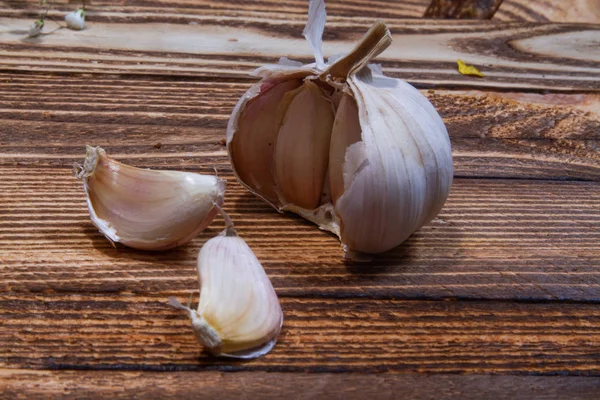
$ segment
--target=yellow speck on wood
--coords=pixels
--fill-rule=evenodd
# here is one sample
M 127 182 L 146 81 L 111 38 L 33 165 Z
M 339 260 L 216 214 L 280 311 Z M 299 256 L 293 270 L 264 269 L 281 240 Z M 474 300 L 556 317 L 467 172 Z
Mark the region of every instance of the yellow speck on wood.
M 475 67 L 470 65 L 465 64 L 462 60 L 458 59 L 457 63 L 458 65 L 458 72 L 464 75 L 482 77 L 486 76 Z

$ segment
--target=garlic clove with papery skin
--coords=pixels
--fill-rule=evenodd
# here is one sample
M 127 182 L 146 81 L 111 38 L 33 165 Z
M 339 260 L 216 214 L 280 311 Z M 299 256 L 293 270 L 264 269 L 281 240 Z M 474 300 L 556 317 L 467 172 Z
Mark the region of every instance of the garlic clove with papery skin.
M 83 181 L 89 211 L 92 222 L 111 242 L 118 242 L 133 248 L 147 250 L 163 250 L 173 248 L 188 242 L 197 236 L 212 220 L 218 211 L 213 204 L 223 204 L 225 182 L 214 176 L 187 172 L 141 169 L 124 164 L 109 157 L 102 148 L 88 146 L 84 165 L 75 164 L 75 176 Z
M 384 51 L 391 43 L 391 34 L 383 22 L 377 21 L 349 54 L 330 58 L 330 64 L 325 62 L 321 51 L 322 37 L 326 16 L 324 0 L 311 0 L 309 7 L 309 15 L 304 34 L 315 55 L 315 63 L 305 65 L 283 58 L 279 64 L 263 66 L 252 73 L 263 79 L 244 94 L 233 111 L 227 128 L 227 147 L 234 172 L 239 181 L 251 191 L 280 211 L 292 211 L 339 236 L 349 258 L 363 258 L 359 253 L 377 254 L 396 247 L 439 213 L 449 194 L 453 176 L 451 146 L 448 133 L 440 116 L 426 97 L 405 81 L 384 77 L 380 66 L 370 64 L 371 60 Z M 245 122 L 260 120 L 262 125 L 270 127 L 268 144 L 276 146 L 272 153 L 264 153 L 260 163 L 253 163 L 246 154 L 254 147 L 264 146 L 264 133 Z M 276 113 L 262 113 L 254 105 L 270 101 L 274 87 L 282 89 L 276 93 L 281 104 Z M 254 185 L 249 178 L 260 169 L 263 185 Z
M 81 30 L 85 29 L 85 12 L 83 9 L 79 9 L 69 13 L 65 17 L 65 21 L 69 29 L 76 30 Z
M 200 250 L 198 258 L 198 269 L 200 284 L 200 297 L 197 311 L 182 305 L 173 297 L 168 298 L 171 305 L 188 313 L 196 339 L 213 355 L 247 359 L 256 358 L 269 352 L 275 345 L 283 323 L 283 314 L 275 291 L 261 264 L 243 239 L 238 236 L 231 220 L 225 212 L 220 210 L 228 227 L 219 235 L 207 241 Z

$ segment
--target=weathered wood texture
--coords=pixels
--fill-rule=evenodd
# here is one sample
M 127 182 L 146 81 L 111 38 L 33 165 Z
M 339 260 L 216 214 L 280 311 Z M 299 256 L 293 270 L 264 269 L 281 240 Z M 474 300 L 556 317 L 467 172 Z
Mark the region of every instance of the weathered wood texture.
M 554 0 L 504 0 L 503 4 L 495 15 L 494 19 L 506 21 L 561 22 L 591 23 L 600 24 L 600 3 L 596 0 L 572 0 L 568 1 Z
M 600 229 L 600 186 L 595 183 L 545 183 L 530 181 L 457 179 L 445 208 L 436 220 L 420 230 L 396 250 L 380 256 L 367 266 L 345 264 L 342 259 L 342 251 L 336 239 L 297 217 L 279 214 L 249 194 L 230 178 L 226 205 L 241 235 L 255 251 L 269 274 L 279 294 L 283 296 L 302 296 L 398 298 L 465 298 L 530 299 L 600 301 Z M 195 270 L 195 255 L 203 242 L 223 228 L 217 219 L 206 232 L 188 246 L 160 254 L 139 252 L 119 246 L 115 250 L 90 222 L 81 185 L 65 169 L 17 167 L 0 169 L 3 174 L 0 184 L 0 260 L 5 268 L 0 270 L 0 291 L 10 293 L 129 292 L 145 294 L 161 291 L 189 292 L 198 288 Z
M 424 17 L 429 18 L 464 19 L 491 19 L 504 0 L 431 0 L 430 4 L 424 13 Z
M 199 14 L 143 13 L 138 14 L 110 12 L 99 7 L 97 11 L 89 11 L 90 28 L 78 33 L 64 29 L 36 38 L 25 38 L 26 29 L 32 22 L 21 13 L 0 9 L 0 70 L 106 73 L 169 75 L 237 79 L 248 79 L 248 71 L 266 63 L 275 63 L 281 55 L 308 62 L 314 58 L 301 33 L 306 20 L 302 10 L 276 17 L 240 10 L 233 13 L 219 14 L 210 8 L 198 10 Z M 378 59 L 390 76 L 400 77 L 417 84 L 440 87 L 470 87 L 503 89 L 598 92 L 600 88 L 600 51 L 598 46 L 586 45 L 600 41 L 600 29 L 597 25 L 508 23 L 488 21 L 461 21 L 401 19 L 391 16 L 385 19 L 393 32 L 394 42 Z M 345 17 L 335 13 L 335 7 L 331 7 L 324 48 L 327 55 L 348 51 L 372 23 L 373 17 Z M 459 58 L 478 66 L 487 75 L 484 80 L 461 75 L 456 71 L 456 62 Z M 63 13 L 54 10 L 50 15 L 58 19 Z M 50 21 L 47 28 L 52 29 Z
M 73 294 L 10 294 L 1 296 L 0 307 L 4 327 L 0 332 L 0 361 L 6 367 L 15 368 L 153 370 L 195 370 L 301 372 L 328 372 L 477 373 L 515 373 L 600 375 L 600 308 L 594 304 L 535 304 L 508 302 L 445 302 L 323 298 L 317 299 L 281 298 L 286 320 L 278 344 L 268 355 L 249 362 L 214 359 L 203 354 L 193 335 L 188 317 L 168 304 L 165 295 L 176 293 L 157 291 L 152 295 L 129 293 L 91 295 L 80 292 Z
M 229 115 L 237 100 L 250 86 L 251 82 L 235 83 L 183 79 L 167 80 L 138 77 L 121 78 L 113 76 L 77 76 L 0 73 L 0 120 L 4 127 L 0 134 L 0 165 L 70 166 L 75 161 L 81 161 L 83 147 L 87 144 L 101 145 L 116 155 L 129 155 L 129 161 L 142 166 L 183 167 L 216 166 L 229 170 L 225 149 L 221 144 Z M 424 90 L 424 94 L 429 97 L 445 119 L 453 144 L 456 177 L 477 177 L 600 180 L 600 154 L 597 149 L 600 136 L 600 94 L 534 94 L 468 91 Z M 152 147 L 161 142 L 160 150 Z
M 215 372 L 205 372 L 200 376 L 194 372 L 155 373 L 96 371 L 55 371 L 1 370 L 0 375 L 0 385 L 4 385 L 4 391 L 0 393 L 11 399 L 76 399 L 99 397 L 114 399 L 153 399 L 162 398 L 195 399 L 202 398 L 211 399 L 236 398 L 261 399 L 329 399 L 362 400 L 366 398 L 387 399 L 409 398 L 413 400 L 451 400 L 474 399 L 519 400 L 543 399 L 548 400 L 595 400 L 600 389 L 600 382 L 597 378 L 569 377 L 466 375 L 426 375 L 354 374 L 350 376 L 342 374 L 274 373 L 265 374 L 241 372 L 230 374 Z
M 92 13 L 103 12 L 115 17 L 154 17 L 158 14 L 165 14 L 181 18 L 188 18 L 210 10 L 213 14 L 221 16 L 233 16 L 243 14 L 278 19 L 286 15 L 293 15 L 301 19 L 305 14 L 307 1 L 301 0 L 288 0 L 284 2 L 277 0 L 246 0 L 242 2 L 203 0 L 157 0 L 150 2 L 142 0 L 115 1 L 107 0 L 88 1 L 87 7 Z M 595 0 L 504 0 L 494 18 L 495 20 L 519 22 L 558 22 L 581 23 L 600 23 L 600 4 Z M 327 0 L 327 6 L 331 13 L 341 17 L 396 18 L 421 18 L 432 0 L 381 0 L 368 2 L 339 0 Z M 34 16 L 40 11 L 39 0 L 5 0 L 0 11 L 9 16 Z M 70 11 L 77 2 L 72 0 L 58 0 L 52 2 L 54 10 L 63 12 Z
M 375 18 L 384 18 L 392 28 L 396 43 L 381 57 L 385 72 L 416 82 L 441 113 L 452 139 L 456 176 L 450 199 L 440 215 L 401 246 L 366 265 L 344 264 L 338 240 L 297 217 L 279 214 L 242 189 L 233 178 L 222 141 L 228 117 L 238 97 L 254 82 L 247 72 L 282 55 L 309 62 L 311 54 L 301 35 L 306 9 L 306 1 L 179 1 L 92 2 L 88 12 L 89 29 L 79 33 L 63 30 L 35 39 L 22 39 L 38 9 L 37 2 L 6 1 L 0 4 L 0 368 L 0 397 L 95 396 L 101 391 L 108 397 L 194 397 L 199 393 L 217 394 L 242 387 L 252 396 L 279 385 L 294 385 L 277 397 L 292 397 L 303 385 L 346 398 L 355 386 L 362 398 L 406 393 L 411 398 L 472 398 L 489 388 L 489 398 L 595 398 L 600 374 L 600 75 L 599 25 L 576 24 L 575 11 L 595 4 L 579 0 L 570 8 L 558 2 L 506 0 L 495 18 L 505 22 L 417 21 L 429 1 L 388 2 L 330 1 L 325 53 L 347 50 Z M 228 182 L 226 205 L 242 236 L 256 252 L 280 296 L 285 315 L 284 331 L 274 351 L 262 359 L 244 363 L 207 358 L 195 342 L 185 316 L 165 303 L 170 294 L 184 300 L 198 288 L 194 259 L 202 243 L 222 229 L 220 218 L 188 246 L 157 254 L 111 246 L 90 223 L 81 186 L 71 175 L 71 163 L 82 160 L 84 144 L 101 145 L 119 159 L 138 166 L 212 173 L 214 166 Z M 458 57 L 481 68 L 488 76 L 482 80 L 457 74 L 455 63 Z M 454 376 L 447 373 L 581 375 L 586 377 Z M 50 15 L 55 19 L 74 6 L 62 0 Z M 47 372 L 34 369 L 117 370 Z M 548 23 L 551 8 L 560 23 Z

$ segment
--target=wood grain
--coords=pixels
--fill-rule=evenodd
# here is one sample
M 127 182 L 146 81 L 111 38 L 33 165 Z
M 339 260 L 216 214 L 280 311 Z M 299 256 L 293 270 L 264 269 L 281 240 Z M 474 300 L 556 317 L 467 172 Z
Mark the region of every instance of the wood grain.
M 234 16 L 245 14 L 273 19 L 286 18 L 306 18 L 306 13 L 308 6 L 308 0 L 287 0 L 283 2 L 279 0 L 245 0 L 241 2 L 234 2 L 223 0 L 155 0 L 151 2 L 144 0 L 113 1 L 109 0 L 94 0 L 87 3 L 86 8 L 92 13 L 102 12 L 117 17 L 133 17 L 141 15 L 147 16 L 152 15 L 156 17 L 161 14 L 172 16 L 187 17 L 210 13 L 221 16 Z M 361 1 L 327 0 L 326 5 L 330 13 L 347 17 L 367 16 L 375 18 L 395 17 L 400 18 L 421 17 L 427 5 L 429 0 L 406 0 L 401 2 L 386 0 L 379 0 L 368 3 Z M 8 15 L 26 15 L 37 12 L 40 8 L 38 2 L 23 0 L 5 0 L 3 10 Z M 79 1 L 68 0 L 52 0 L 53 10 L 63 13 L 71 10 Z
M 224 148 L 221 144 L 230 112 L 251 83 L 217 82 L 202 82 L 186 79 L 165 82 L 149 78 L 122 78 L 111 76 L 18 75 L 5 73 L 0 75 L 0 118 L 4 130 L 0 130 L 0 165 L 70 166 L 81 158 L 82 148 L 87 144 L 106 146 L 111 153 L 144 156 L 139 165 L 179 168 L 192 168 L 206 164 L 229 169 Z M 463 177 L 600 180 L 600 154 L 597 150 L 600 137 L 600 94 L 529 94 L 505 92 L 423 90 L 445 119 L 453 144 L 456 176 Z M 161 143 L 160 150 L 152 147 Z
M 438 218 L 415 234 L 403 245 L 365 266 L 345 264 L 339 242 L 333 237 L 298 217 L 279 214 L 240 187 L 230 174 L 222 171 L 221 176 L 229 178 L 225 205 L 241 235 L 254 250 L 281 296 L 371 297 L 376 298 L 446 298 L 531 299 L 600 301 L 600 228 L 600 186 L 594 183 L 456 179 L 449 201 Z M 0 292 L 37 293 L 151 293 L 155 291 L 188 291 L 197 289 L 195 262 L 197 252 L 202 243 L 222 229 L 221 220 L 215 220 L 203 234 L 189 245 L 168 252 L 152 253 L 137 251 L 120 246 L 114 249 L 90 222 L 81 185 L 68 170 L 52 168 L 19 168 L 0 168 L 0 263 L 6 268 L 0 269 Z M 203 164 L 203 172 L 211 173 L 210 165 Z
M 314 57 L 301 34 L 305 17 L 282 16 L 276 20 L 263 16 L 249 15 L 241 10 L 237 16 L 216 15 L 209 8 L 201 15 L 173 16 L 163 13 L 133 19 L 127 14 L 107 14 L 103 11 L 90 12 L 90 28 L 78 33 L 64 29 L 38 38 L 24 39 L 25 30 L 31 23 L 29 19 L 0 17 L 0 71 L 37 71 L 158 75 L 245 80 L 253 69 L 264 64 L 277 62 L 280 55 L 310 63 Z M 599 92 L 600 54 L 594 44 L 600 40 L 599 25 L 508 23 L 496 23 L 488 21 L 426 21 L 390 18 L 386 19 L 394 35 L 394 43 L 378 58 L 388 75 L 406 79 L 415 84 L 439 87 L 469 87 L 539 91 L 576 91 Z M 326 55 L 349 51 L 375 19 L 336 17 L 332 14 L 327 26 L 325 48 Z M 456 67 L 458 58 L 478 66 L 486 75 L 484 80 L 458 74 Z M 57 12 L 52 17 L 63 15 Z
M 505 21 L 563 22 L 580 23 L 592 23 L 596 24 L 600 23 L 600 3 L 596 0 L 573 0 L 569 1 L 553 0 L 504 0 L 503 4 L 495 15 L 494 19 Z
M 189 131 L 192 127 L 199 138 L 209 129 L 224 131 L 229 116 L 237 101 L 254 82 L 200 81 L 190 78 L 166 80 L 159 77 L 125 77 L 117 75 L 53 74 L 17 74 L 0 72 L 0 116 L 4 124 L 8 124 L 0 137 L 0 143 L 8 144 L 7 136 L 11 133 L 11 142 L 22 143 L 41 140 L 39 133 L 43 130 L 57 143 L 75 139 L 82 134 L 85 141 L 93 137 L 90 132 L 73 129 L 87 124 L 102 127 L 94 132 L 98 140 L 111 133 L 101 129 L 120 129 L 119 141 L 128 144 L 139 139 L 142 132 L 124 131 L 137 126 L 149 129 L 148 138 L 152 140 L 159 138 L 153 129 L 164 130 L 163 139 L 170 142 L 177 133 L 180 143 L 191 139 Z M 429 90 L 421 90 L 440 112 L 453 138 L 538 139 L 573 139 L 600 140 L 600 94 L 545 94 L 472 90 Z
M 140 0 L 131 0 L 118 2 L 107 0 L 95 0 L 88 3 L 87 8 L 94 14 L 104 11 L 107 15 L 134 18 L 140 16 L 154 16 L 158 14 L 169 15 L 173 17 L 188 17 L 202 14 L 208 10 L 217 15 L 231 16 L 244 13 L 256 16 L 282 18 L 304 18 L 308 0 L 287 0 L 283 2 L 276 0 L 246 0 L 242 3 L 222 0 L 213 1 L 209 0 L 156 0 L 151 2 Z M 543 22 L 600 23 L 600 4 L 594 0 L 572 0 L 567 2 L 560 0 L 504 0 L 498 11 L 494 16 L 494 20 L 518 22 Z M 361 17 L 376 18 L 421 18 L 432 0 L 408 0 L 400 1 L 382 0 L 366 3 L 361 1 L 327 0 L 327 7 L 331 15 L 355 18 Z M 4 0 L 1 10 L 5 16 L 32 16 L 38 13 L 40 9 L 38 1 Z M 61 13 L 69 12 L 73 7 L 73 1 L 65 0 L 52 1 L 54 10 Z
M 313 58 L 302 37 L 307 1 L 253 0 L 93 1 L 88 10 L 89 29 L 79 32 L 60 30 L 36 39 L 23 39 L 39 8 L 36 1 L 9 1 L 0 3 L 0 397 L 15 398 L 141 398 L 176 397 L 239 398 L 239 389 L 248 397 L 311 397 L 310 388 L 328 398 L 407 398 L 595 399 L 600 388 L 600 91 L 600 27 L 594 1 L 505 0 L 494 21 L 419 21 L 429 1 L 328 1 L 329 18 L 325 38 L 326 55 L 348 50 L 377 17 L 388 21 L 395 43 L 381 58 L 385 73 L 414 82 L 439 110 L 451 136 L 456 173 L 451 195 L 441 214 L 401 246 L 366 265 L 344 263 L 338 240 L 296 216 L 280 215 L 240 187 L 232 175 L 222 141 L 228 117 L 237 100 L 255 80 L 247 75 L 254 68 L 284 55 L 307 62 Z M 226 207 L 241 234 L 261 260 L 279 295 L 285 314 L 284 331 L 272 354 L 249 363 L 218 360 L 206 356 L 195 341 L 186 317 L 166 303 L 169 295 L 185 300 L 198 289 L 194 260 L 201 245 L 223 228 L 219 218 L 191 244 L 168 252 L 152 253 L 111 246 L 90 222 L 81 185 L 71 175 L 71 164 L 82 159 L 84 144 L 102 145 L 119 159 L 137 166 L 213 173 L 215 167 L 228 184 Z M 460 75 L 455 70 L 458 57 L 479 67 L 488 76 L 482 80 Z M 57 21 L 75 4 L 59 0 L 49 15 Z
M 491 19 L 502 4 L 503 0 L 431 0 L 430 4 L 424 13 L 424 17 L 429 18 L 464 19 Z
M 173 372 L 169 373 L 94 371 L 55 371 L 1 370 L 0 375 L 0 385 L 5 389 L 1 392 L 6 398 L 19 399 L 62 399 L 99 397 L 115 399 L 150 399 L 163 398 L 196 399 L 200 396 L 212 399 L 257 398 L 270 400 L 283 398 L 300 399 L 322 398 L 333 399 L 360 399 L 371 398 L 395 400 L 402 396 L 415 400 L 457 400 L 469 398 L 504 400 L 530 400 L 534 398 L 549 400 L 596 400 L 600 384 L 599 378 L 579 377 L 510 376 L 478 375 L 425 375 L 355 374 L 349 375 L 325 373 L 273 373 L 239 372 L 232 374 L 217 372 L 204 372 L 200 380 L 197 372 Z
M 7 294 L 0 297 L 0 312 L 4 327 L 0 334 L 0 363 L 12 368 L 141 370 L 154 371 L 194 370 L 300 372 L 489 373 L 529 373 L 559 375 L 566 374 L 600 376 L 600 307 L 592 304 L 533 304 L 509 302 L 455 302 L 374 300 L 370 299 L 282 298 L 281 302 L 285 315 L 285 323 L 277 345 L 267 356 L 248 362 L 215 359 L 204 354 L 194 338 L 188 317 L 167 304 L 167 296 L 176 292 L 156 292 L 151 295 L 94 295 L 81 293 L 71 295 L 27 294 Z

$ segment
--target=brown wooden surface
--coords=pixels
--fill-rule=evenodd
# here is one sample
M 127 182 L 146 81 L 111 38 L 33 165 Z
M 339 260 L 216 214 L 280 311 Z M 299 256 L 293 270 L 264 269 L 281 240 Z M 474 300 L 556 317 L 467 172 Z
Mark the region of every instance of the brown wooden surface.
M 301 34 L 305 20 L 304 15 L 282 13 L 274 24 L 266 16 L 216 16 L 206 9 L 186 18 L 168 13 L 156 14 L 156 18 L 136 19 L 129 13 L 90 12 L 90 28 L 76 34 L 64 29 L 37 38 L 23 39 L 25 32 L 22 28 L 29 25 L 31 17 L 0 10 L 0 25 L 6 26 L 0 42 L 0 71 L 23 72 L 39 71 L 56 73 L 115 74 L 139 76 L 150 75 L 164 79 L 184 77 L 199 79 L 249 81 L 248 72 L 266 63 L 276 63 L 281 55 L 307 62 L 312 61 L 312 54 Z M 596 44 L 600 39 L 600 25 L 511 22 L 427 20 L 387 18 L 395 41 L 378 59 L 390 76 L 403 78 L 422 87 L 449 88 L 481 88 L 505 90 L 599 93 L 600 55 Z M 325 53 L 329 54 L 349 51 L 375 18 L 385 17 L 374 12 L 372 17 L 330 19 L 326 33 Z M 480 68 L 487 75 L 484 81 L 456 73 L 456 62 L 459 58 Z M 56 16 L 62 15 L 56 11 L 49 14 Z
M 504 0 L 432 0 L 424 14 L 424 18 L 468 19 L 491 19 Z
M 596 0 L 572 0 L 568 1 L 552 0 L 504 0 L 503 5 L 495 15 L 494 19 L 509 21 L 525 21 L 540 22 L 551 21 L 555 22 L 596 23 L 600 23 L 600 3 Z
M 200 376 L 194 372 L 154 373 L 150 372 L 76 371 L 0 370 L 0 382 L 6 385 L 6 398 L 19 399 L 46 398 L 56 396 L 79 398 L 93 398 L 99 392 L 112 399 L 147 399 L 166 398 L 189 399 L 226 399 L 226 393 L 241 393 L 248 399 L 270 399 L 293 398 L 307 399 L 328 398 L 358 399 L 373 398 L 395 400 L 399 398 L 424 399 L 475 399 L 488 398 L 496 400 L 529 400 L 533 398 L 575 400 L 596 399 L 599 388 L 596 380 L 582 377 L 510 376 L 486 375 L 430 375 L 352 374 L 350 378 L 346 375 L 329 373 L 309 374 L 272 373 L 260 374 L 241 372 L 233 373 L 205 372 Z
M 328 1 L 325 55 L 348 49 L 376 17 L 390 24 L 395 42 L 381 58 L 385 73 L 414 82 L 437 108 L 449 129 L 456 173 L 450 199 L 438 217 L 411 237 L 407 243 L 365 265 L 344 264 L 338 241 L 296 216 L 279 214 L 242 189 L 233 177 L 222 141 L 229 114 L 238 99 L 254 81 L 247 72 L 282 55 L 309 62 L 311 53 L 301 36 L 306 10 L 306 1 L 92 1 L 88 13 L 89 29 L 79 32 L 61 30 L 35 40 L 22 37 L 39 10 L 38 2 L 0 1 L 0 398 L 103 397 L 251 398 L 392 398 L 597 399 L 600 388 L 600 52 L 600 19 L 596 1 L 506 0 L 492 21 L 438 21 L 418 19 L 430 1 Z M 82 160 L 85 144 L 101 145 L 117 158 L 137 166 L 213 173 L 214 167 L 228 182 L 225 207 L 263 264 L 280 296 L 286 319 L 280 341 L 271 354 L 247 363 L 208 358 L 195 342 L 185 316 L 166 304 L 170 294 L 185 299 L 198 289 L 194 260 L 202 243 L 223 229 L 220 218 L 188 246 L 158 254 L 111 246 L 90 223 L 81 184 L 71 176 L 71 163 Z M 457 57 L 479 67 L 487 76 L 481 80 L 456 73 Z M 55 1 L 50 15 L 57 19 L 74 5 Z
M 600 310 L 596 304 L 557 304 L 480 301 L 379 300 L 367 296 L 352 298 L 282 296 L 281 302 L 285 315 L 284 327 L 277 346 L 268 356 L 247 362 L 214 359 L 201 353 L 184 315 L 174 313 L 160 292 L 156 295 L 142 294 L 135 289 L 128 293 L 108 294 L 108 290 L 95 294 L 12 294 L 4 296 L 0 305 L 5 321 L 2 336 L 2 355 L 7 365 L 43 369 L 108 369 L 154 371 L 187 370 L 203 371 L 208 370 L 288 372 L 308 372 L 479 373 L 517 373 L 597 375 L 600 349 Z M 168 295 L 177 291 L 163 291 Z

